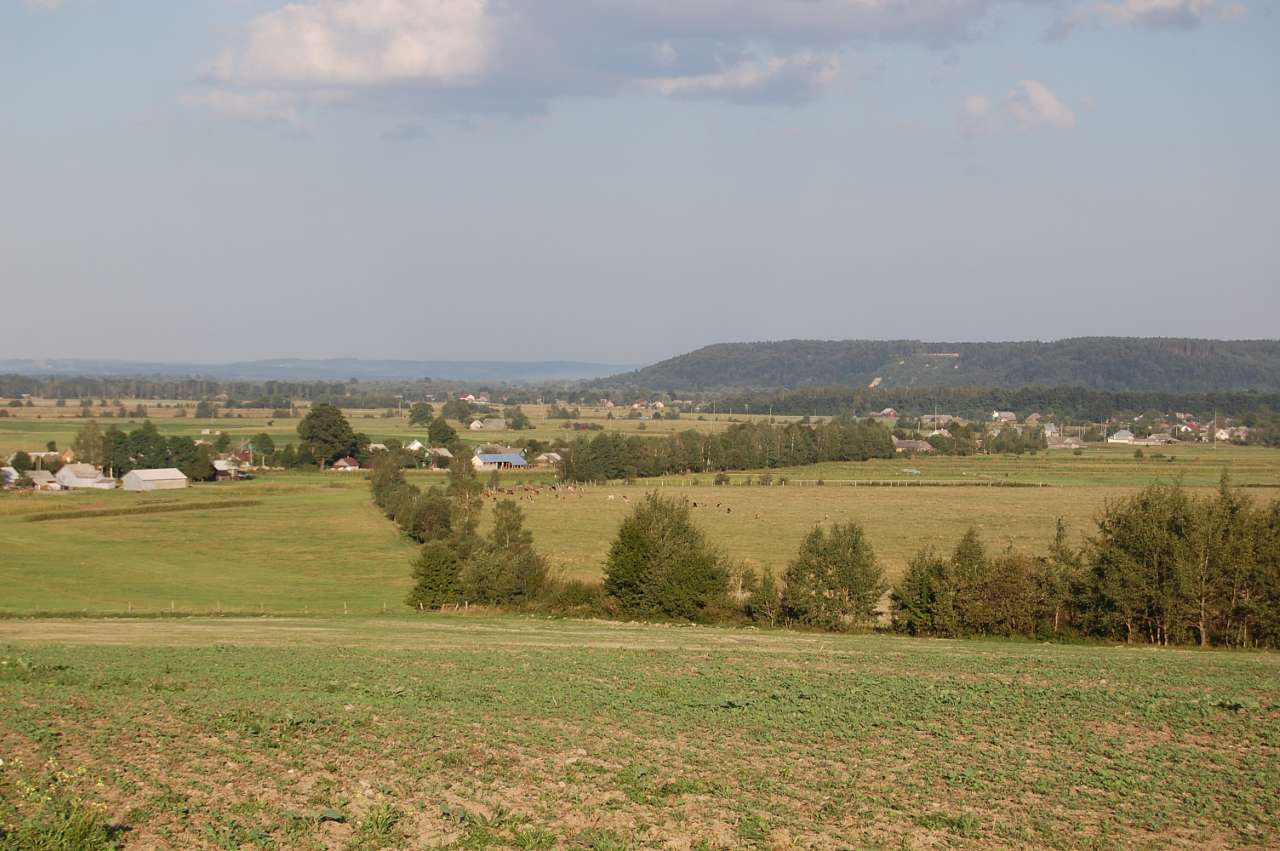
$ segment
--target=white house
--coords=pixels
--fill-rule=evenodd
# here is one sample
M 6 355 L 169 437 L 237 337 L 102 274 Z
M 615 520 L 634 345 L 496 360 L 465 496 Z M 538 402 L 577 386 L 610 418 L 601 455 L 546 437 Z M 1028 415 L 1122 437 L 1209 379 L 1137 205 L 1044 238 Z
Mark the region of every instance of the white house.
M 404 446 L 404 449 L 410 452 L 420 452 L 426 448 L 426 445 L 416 439 Z M 372 444 L 370 448 L 372 449 Z
M 60 486 L 66 489 L 94 489 L 113 490 L 117 486 L 114 478 L 106 477 L 99 468 L 87 463 L 74 463 L 65 465 L 58 471 L 55 478 Z
M 1135 438 L 1134 434 L 1129 430 L 1125 429 L 1121 429 L 1116 432 L 1107 438 L 1107 443 L 1124 444 L 1132 444 Z
M 368 446 L 368 451 L 370 452 L 387 451 L 387 447 L 386 444 L 380 443 L 370 443 Z
M 127 491 L 149 491 L 183 489 L 187 488 L 189 483 L 188 477 L 179 470 L 174 468 L 163 468 L 159 469 L 144 469 L 131 471 L 122 478 L 122 488 Z

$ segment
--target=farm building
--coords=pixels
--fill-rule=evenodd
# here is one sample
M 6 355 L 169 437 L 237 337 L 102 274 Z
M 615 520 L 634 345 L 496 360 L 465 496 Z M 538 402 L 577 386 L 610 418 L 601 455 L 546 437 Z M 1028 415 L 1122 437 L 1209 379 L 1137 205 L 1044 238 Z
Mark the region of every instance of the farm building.
M 348 456 L 334 462 L 331 468 L 332 470 L 342 472 L 355 471 L 360 469 L 360 465 L 357 459 Z
M 559 453 L 553 452 L 546 452 L 540 454 L 533 459 L 532 466 L 537 467 L 547 467 L 556 465 L 562 462 L 562 457 Z
M 383 443 L 370 443 L 368 446 L 368 452 L 383 452 L 388 451 L 387 445 Z
M 893 442 L 896 452 L 925 453 L 929 453 L 934 451 L 934 447 L 926 441 L 922 440 L 900 439 L 894 437 Z
M 505 419 L 499 418 L 489 418 L 487 419 L 476 419 L 469 425 L 469 430 L 474 431 L 504 431 L 507 427 Z
M 84 463 L 74 463 L 63 466 L 56 474 L 56 480 L 61 487 L 67 489 L 115 489 L 116 482 L 114 478 L 104 476 L 100 469 L 92 465 Z
M 409 452 L 420 452 L 428 447 L 419 440 L 416 439 L 402 447 Z M 372 449 L 372 444 L 370 448 Z
M 1086 448 L 1085 442 L 1081 439 L 1077 437 L 1061 437 L 1056 435 L 1047 439 L 1047 449 L 1069 449 L 1073 450 Z
M 482 453 L 473 457 L 472 464 L 478 470 L 518 469 L 528 467 L 527 462 L 519 453 L 492 454 Z
M 127 491 L 148 491 L 182 489 L 187 488 L 189 483 L 187 476 L 177 469 L 171 468 L 134 470 L 126 474 L 122 480 L 122 488 Z
M 0 468 L 0 486 L 7 488 L 16 484 L 21 476 L 17 469 L 11 466 L 4 466 Z
M 1010 411 L 993 411 L 991 417 L 993 421 L 1005 423 L 1004 422 L 1012 423 L 1017 421 L 1017 417 L 1015 413 Z
M 62 488 L 55 478 L 53 474 L 46 470 L 30 470 L 26 475 L 32 482 L 36 491 L 60 491 Z
M 1107 443 L 1120 444 L 1132 444 L 1135 438 L 1134 433 L 1126 429 L 1121 429 L 1116 432 L 1107 438 Z
M 235 460 L 216 459 L 211 462 L 215 472 L 215 479 L 219 481 L 228 480 L 234 480 L 240 478 L 242 474 L 239 464 Z

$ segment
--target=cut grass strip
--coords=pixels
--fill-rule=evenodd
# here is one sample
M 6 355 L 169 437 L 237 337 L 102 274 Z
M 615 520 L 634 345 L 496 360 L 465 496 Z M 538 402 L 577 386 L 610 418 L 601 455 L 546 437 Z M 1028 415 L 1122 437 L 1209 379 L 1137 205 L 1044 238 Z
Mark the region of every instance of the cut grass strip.
M 26 522 L 40 522 L 73 519 L 88 519 L 118 516 L 183 512 L 253 506 L 261 504 L 262 500 L 250 499 L 207 502 L 150 504 L 123 508 L 97 509 L 76 511 L 67 510 L 38 513 L 24 516 Z

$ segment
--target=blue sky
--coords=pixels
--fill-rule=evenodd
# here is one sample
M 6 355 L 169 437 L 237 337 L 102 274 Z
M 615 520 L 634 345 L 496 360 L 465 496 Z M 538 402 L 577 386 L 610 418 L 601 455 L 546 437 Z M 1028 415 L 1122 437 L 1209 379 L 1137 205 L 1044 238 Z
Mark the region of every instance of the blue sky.
M 1280 13 L 1258 0 L 1128 0 L 1001 3 L 978 0 L 304 0 L 289 4 L 259 0 L 0 0 L 0 280 L 6 321 L 0 356 L 200 360 L 331 356 L 649 361 L 715 341 L 784 338 L 1042 339 L 1097 334 L 1277 337 L 1279 309 Z M 76 333 L 49 332 L 71 316 Z

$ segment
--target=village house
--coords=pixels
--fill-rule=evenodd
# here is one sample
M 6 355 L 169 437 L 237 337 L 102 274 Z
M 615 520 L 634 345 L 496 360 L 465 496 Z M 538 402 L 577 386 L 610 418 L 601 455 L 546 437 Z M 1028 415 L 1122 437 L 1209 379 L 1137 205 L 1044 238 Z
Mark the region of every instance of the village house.
M 419 440 L 415 439 L 404 446 L 404 449 L 410 452 L 421 452 L 428 447 Z M 373 448 L 371 444 L 370 449 Z
M 63 489 L 90 489 L 111 490 L 116 488 L 116 482 L 114 478 L 104 476 L 100 468 L 84 463 L 71 463 L 63 466 L 56 474 L 56 480 Z
M 11 466 L 0 467 L 0 487 L 8 488 L 14 486 L 18 481 L 21 476 L 17 469 Z
M 896 409 L 891 407 L 888 407 L 879 412 L 878 417 L 894 419 L 898 418 L 898 413 Z
M 896 452 L 903 453 L 929 453 L 934 451 L 934 447 L 926 441 L 922 440 L 904 439 L 899 439 L 895 437 L 893 443 Z
M 991 417 L 992 421 L 1003 423 L 1017 423 L 1017 417 L 1015 413 L 1010 411 L 1000 411 L 993 411 Z
M 348 456 L 335 461 L 332 465 L 330 469 L 339 472 L 348 472 L 360 470 L 360 464 L 356 458 Z
M 122 478 L 122 487 L 124 491 L 146 492 L 164 490 L 184 489 L 188 487 L 189 481 L 187 476 L 177 469 L 170 468 L 146 469 L 132 470 Z
M 498 454 L 483 453 L 475 455 L 472 459 L 473 467 L 479 471 L 485 471 L 505 469 L 522 469 L 528 466 L 527 461 L 519 453 L 508 453 Z
M 554 466 L 562 462 L 563 458 L 558 452 L 545 452 L 536 456 L 532 462 L 532 466 L 537 467 L 547 467 Z
M 236 461 L 229 459 L 216 459 L 211 462 L 215 472 L 215 480 L 220 481 L 226 481 L 239 479 L 243 476 L 240 466 Z
M 449 449 L 442 447 L 434 447 L 427 450 L 428 457 L 447 459 L 451 460 L 454 456 Z
M 57 481 L 52 473 L 46 470 L 31 470 L 27 472 L 26 476 L 32 483 L 36 491 L 59 491 L 63 488 Z
M 1051 438 L 1047 438 L 1047 449 L 1066 449 L 1073 450 L 1086 448 L 1083 440 L 1077 437 L 1063 437 L 1058 434 Z
M 475 419 L 469 426 L 469 430 L 474 431 L 505 431 L 507 428 L 506 420 L 501 418 L 488 418 L 486 419 Z
M 1127 429 L 1121 429 L 1116 432 L 1107 438 L 1107 443 L 1118 444 L 1132 444 L 1135 439 L 1134 433 Z

